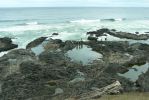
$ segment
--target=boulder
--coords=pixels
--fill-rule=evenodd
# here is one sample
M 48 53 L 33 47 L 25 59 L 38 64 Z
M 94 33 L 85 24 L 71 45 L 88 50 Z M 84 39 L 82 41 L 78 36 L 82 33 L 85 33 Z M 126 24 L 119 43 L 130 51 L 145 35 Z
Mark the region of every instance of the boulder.
M 46 40 L 47 37 L 42 37 L 38 38 L 32 41 L 28 44 L 27 43 L 26 49 L 30 49 L 37 46 L 42 43 L 42 42 Z
M 104 72 L 113 74 L 118 73 L 124 73 L 128 71 L 128 69 L 120 64 L 114 63 L 110 63 L 108 67 L 104 70 Z
M 61 48 L 63 44 L 62 40 L 58 39 L 51 39 L 47 40 L 47 43 L 43 44 L 43 46 L 46 52 L 47 51 L 55 51 Z
M 51 35 L 60 35 L 58 33 L 54 33 Z
M 89 35 L 88 40 L 93 41 L 97 41 L 97 39 L 99 38 L 90 36 Z
M 122 88 L 120 83 L 121 82 L 117 81 L 113 83 L 101 88 L 97 88 L 95 87 L 91 89 L 93 90 L 86 93 L 84 93 L 80 95 L 78 97 L 74 97 L 78 99 L 76 100 L 88 100 L 100 98 L 102 95 L 107 94 L 119 94 Z
M 103 29 L 100 29 L 96 31 L 87 32 L 87 35 L 92 35 L 90 36 L 96 35 L 96 37 L 103 36 L 104 33 L 109 33 L 110 30 L 106 28 L 101 28 Z
M 18 45 L 12 43 L 12 42 L 11 38 L 5 37 L 4 38 L 0 38 L 0 52 L 5 51 L 7 51 L 18 47 Z
M 149 74 L 149 69 L 147 72 L 142 74 L 143 75 L 140 75 L 136 83 L 137 83 L 137 87 L 138 87 L 140 91 L 147 92 L 149 92 L 149 76 L 148 78 Z
M 35 54 L 28 50 L 22 49 L 18 49 L 10 51 L 8 54 L 6 54 L 0 58 L 0 80 L 8 76 L 9 75 L 14 74 L 12 73 L 20 72 L 20 70 L 19 63 L 20 65 L 23 61 L 30 60 L 36 60 Z

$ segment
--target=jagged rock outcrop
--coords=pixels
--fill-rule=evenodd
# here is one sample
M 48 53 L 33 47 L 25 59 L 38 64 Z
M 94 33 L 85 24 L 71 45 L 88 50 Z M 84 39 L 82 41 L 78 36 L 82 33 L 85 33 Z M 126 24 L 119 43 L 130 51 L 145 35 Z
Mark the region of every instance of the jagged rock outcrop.
M 96 31 L 87 32 L 87 34 L 92 36 L 95 35 L 97 36 L 95 37 L 99 37 L 104 35 L 105 33 L 116 37 L 129 39 L 138 40 L 145 40 L 149 39 L 149 34 L 137 34 L 126 32 L 117 32 L 114 30 L 115 31 L 105 28 L 101 28 L 103 29 L 100 29 Z
M 44 41 L 45 41 L 47 37 L 41 37 L 39 38 L 38 38 L 29 43 L 26 47 L 26 49 L 30 49 L 39 45 L 40 44 Z
M 18 47 L 18 45 L 17 44 L 13 44 L 11 38 L 5 37 L 4 38 L 0 38 L 0 52 L 5 51 L 7 51 Z

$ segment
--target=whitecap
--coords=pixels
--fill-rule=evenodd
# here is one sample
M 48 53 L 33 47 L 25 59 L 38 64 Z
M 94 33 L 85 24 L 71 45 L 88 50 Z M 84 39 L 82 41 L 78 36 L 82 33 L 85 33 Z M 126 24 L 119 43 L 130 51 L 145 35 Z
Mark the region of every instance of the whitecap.
M 26 25 L 38 25 L 38 22 L 34 21 L 36 22 L 27 22 Z
M 122 21 L 126 19 L 123 18 L 116 18 L 115 21 Z
M 122 21 L 126 19 L 124 18 L 110 18 L 108 19 L 101 19 L 101 21 L 113 21 L 111 22 L 116 21 Z
M 79 20 L 74 20 L 69 22 L 72 23 L 77 23 L 82 24 L 91 23 L 100 22 L 100 20 L 98 19 L 94 20 L 90 20 L 83 19 Z
M 9 52 L 7 51 L 2 52 L 0 53 L 0 57 L 1 57 Z
M 32 24 L 28 25 L 25 25 L 21 26 L 23 25 L 17 26 L 13 26 L 6 28 L 0 28 L 0 32 L 16 32 L 29 31 L 42 30 L 51 28 L 51 26 L 49 25 L 39 25 Z

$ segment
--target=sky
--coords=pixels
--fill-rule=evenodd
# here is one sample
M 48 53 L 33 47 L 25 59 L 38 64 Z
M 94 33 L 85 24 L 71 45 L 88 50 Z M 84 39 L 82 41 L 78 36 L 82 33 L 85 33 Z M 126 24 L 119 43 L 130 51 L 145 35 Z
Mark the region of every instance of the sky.
M 0 7 L 149 7 L 149 0 L 0 0 Z

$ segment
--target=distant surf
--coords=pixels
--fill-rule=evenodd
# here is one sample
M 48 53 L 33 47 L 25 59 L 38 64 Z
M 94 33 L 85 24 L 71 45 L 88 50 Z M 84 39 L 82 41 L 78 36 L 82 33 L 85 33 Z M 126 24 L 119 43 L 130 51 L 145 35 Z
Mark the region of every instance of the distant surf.
M 112 18 L 108 19 L 101 19 L 101 21 L 123 21 L 127 19 L 125 18 Z
M 70 23 L 93 23 L 97 22 L 108 21 L 112 22 L 117 21 L 123 21 L 127 19 L 125 18 L 110 18 L 108 19 L 97 19 L 91 20 L 87 19 L 83 19 L 70 21 Z
M 80 19 L 82 20 L 75 20 L 69 22 L 71 23 L 89 23 L 100 22 L 100 19 L 94 20 Z
M 28 25 L 38 25 L 38 22 L 34 21 L 36 22 L 28 22 L 24 24 Z

